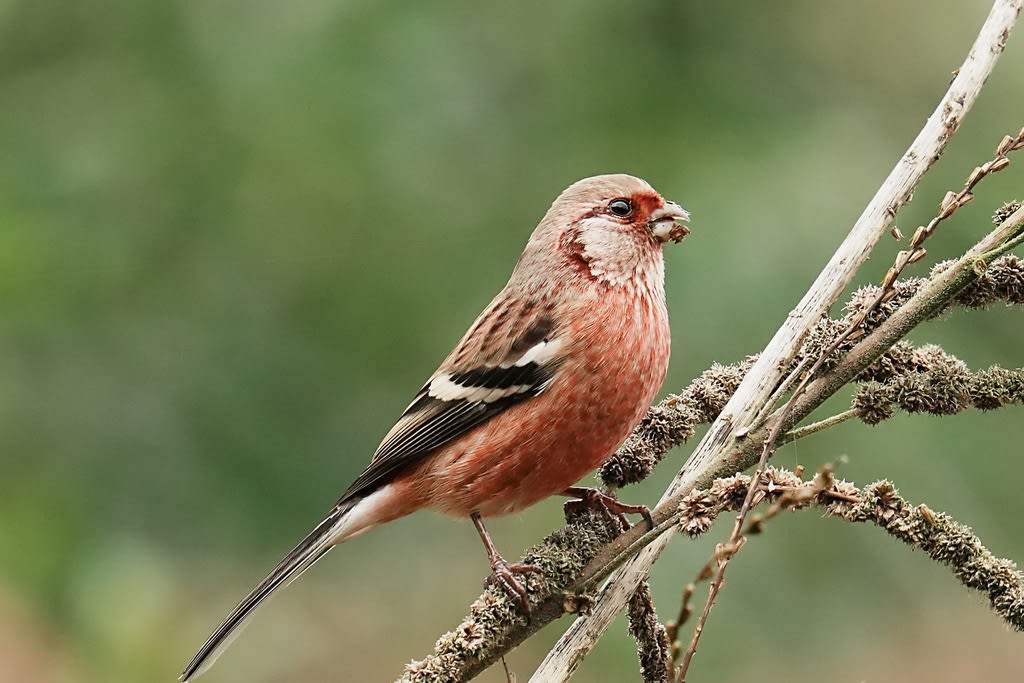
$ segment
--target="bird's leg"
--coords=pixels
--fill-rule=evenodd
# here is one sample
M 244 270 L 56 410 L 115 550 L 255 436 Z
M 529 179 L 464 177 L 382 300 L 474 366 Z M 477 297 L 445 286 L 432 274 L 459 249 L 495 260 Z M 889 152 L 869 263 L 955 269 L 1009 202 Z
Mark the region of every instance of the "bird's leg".
M 617 519 L 622 525 L 624 529 L 630 529 L 630 524 L 624 515 L 628 514 L 640 514 L 653 530 L 654 522 L 649 508 L 644 505 L 631 505 L 620 502 L 613 496 L 605 493 L 596 488 L 584 487 L 571 487 L 562 492 L 563 495 L 579 499 L 568 501 L 564 506 L 565 512 L 571 512 L 588 509 L 600 512 L 609 519 Z
M 516 574 L 535 573 L 543 573 L 542 569 L 534 566 L 521 564 L 512 564 L 506 561 L 497 551 L 484 525 L 479 513 L 475 512 L 471 514 L 471 518 L 485 546 L 493 573 L 485 582 L 485 586 L 497 582 L 511 597 L 519 599 L 525 616 L 529 616 L 530 612 L 529 595 L 526 586 L 516 578 Z

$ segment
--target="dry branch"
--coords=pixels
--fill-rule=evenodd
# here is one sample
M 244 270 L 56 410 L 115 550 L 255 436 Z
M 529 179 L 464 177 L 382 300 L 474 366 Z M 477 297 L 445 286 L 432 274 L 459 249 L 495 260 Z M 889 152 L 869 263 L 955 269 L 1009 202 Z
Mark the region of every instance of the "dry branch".
M 932 117 L 890 175 L 807 294 L 749 370 L 729 401 L 716 400 L 705 407 L 722 411 L 654 512 L 654 530 L 635 528 L 612 540 L 600 520 L 571 524 L 531 551 L 524 560 L 544 568 L 544 579 L 529 582 L 534 605 L 531 622 L 524 621 L 506 596 L 489 590 L 474 603 L 470 616 L 454 631 L 439 639 L 433 655 L 409 665 L 401 681 L 467 681 L 563 612 L 590 601 L 575 596 L 626 561 L 625 565 L 606 586 L 588 618 L 576 621 L 532 678 L 547 683 L 567 678 L 637 589 L 676 527 L 679 500 L 698 486 L 707 486 L 715 477 L 749 467 L 757 458 L 746 451 L 763 436 L 754 422 L 796 358 L 804 341 L 849 282 L 925 172 L 937 158 L 971 106 L 999 56 L 1024 0 L 998 0 L 965 62 Z M 980 274 L 957 262 L 936 292 L 929 289 L 937 280 L 931 277 L 919 292 L 829 370 L 828 376 L 850 373 L 844 383 L 859 375 L 898 339 L 887 336 L 907 323 L 917 324 L 947 305 L 960 289 Z M 620 481 L 642 478 L 670 447 L 690 436 L 697 421 L 692 415 L 685 425 L 674 420 L 691 409 L 684 404 L 664 404 L 652 410 L 641 429 L 619 454 L 631 452 L 641 458 L 616 458 Z M 795 421 L 803 418 L 838 388 L 816 379 L 792 413 Z M 1005 234 L 994 248 L 972 256 L 972 262 L 992 262 L 1005 247 Z M 739 379 L 747 368 L 734 367 L 731 376 Z M 658 443 L 648 449 L 640 433 Z M 701 396 L 689 396 L 699 406 Z
M 670 647 L 669 638 L 665 628 L 658 619 L 649 586 L 645 581 L 631 596 L 627 612 L 630 634 L 638 642 L 637 654 L 644 683 L 664 683 L 668 681 Z
M 939 157 L 964 116 L 969 111 L 1002 52 L 1024 4 L 1024 0 L 996 0 L 969 53 L 942 100 L 917 137 L 886 180 L 813 285 L 770 342 L 738 390 L 662 498 L 662 502 L 726 472 L 738 470 L 740 463 L 730 461 L 735 432 L 747 428 L 772 393 L 809 330 L 828 310 L 849 282 L 932 163 Z M 632 592 L 643 580 L 673 534 L 668 531 L 618 570 L 602 591 L 591 618 L 573 623 L 535 672 L 533 680 L 545 683 L 567 680 L 585 655 L 621 611 Z
M 544 569 L 542 578 L 531 577 L 530 588 L 534 604 L 531 622 L 526 622 L 504 593 L 489 590 L 471 606 L 471 614 L 456 630 L 442 637 L 436 645 L 438 654 L 408 665 L 402 681 L 463 681 L 476 674 L 545 625 L 566 613 L 579 613 L 592 605 L 593 597 L 577 594 L 677 522 L 682 493 L 653 510 L 656 526 L 651 532 L 637 526 L 617 538 L 598 515 L 580 517 L 530 550 L 523 560 Z M 1024 208 L 1014 213 L 965 258 L 935 267 L 931 277 L 896 283 L 894 296 L 865 321 L 865 329 L 874 330 L 832 366 L 826 378 L 836 373 L 844 380 L 835 382 L 839 387 L 854 379 L 868 383 L 922 370 L 920 350 L 899 343 L 880 356 L 865 356 L 859 347 L 880 348 L 905 334 L 906 320 L 922 321 L 953 305 L 970 306 L 1001 301 L 1019 303 L 1021 262 L 1013 255 L 1000 256 L 978 275 L 976 251 L 993 260 L 1001 250 L 991 248 L 1018 232 L 1024 223 Z M 750 359 L 734 366 L 713 366 L 678 396 L 672 396 L 655 407 L 620 454 L 622 471 L 636 472 L 646 469 L 653 450 L 665 451 L 693 434 L 694 425 L 710 420 L 751 363 Z M 1000 406 L 1017 397 L 1013 376 L 1000 385 L 990 382 L 970 400 L 996 406 L 990 396 L 1002 397 Z M 794 419 L 801 419 L 830 395 L 827 382 L 813 382 L 794 413 Z M 739 470 L 756 462 L 764 435 L 754 431 L 746 441 L 747 449 L 735 452 L 735 467 Z M 824 331 L 837 333 L 846 328 L 842 320 L 820 325 L 801 353 L 808 354 L 831 344 Z M 853 317 L 865 293 L 857 292 L 847 307 Z M 593 612 L 576 624 L 593 620 Z M 638 457 L 640 464 L 631 464 L 628 457 Z
M 813 507 L 823 510 L 829 515 L 853 522 L 871 522 L 905 543 L 925 552 L 933 559 L 948 566 L 963 586 L 986 593 L 993 610 L 1015 630 L 1024 631 L 1024 576 L 1012 561 L 994 556 L 968 527 L 923 504 L 914 506 L 901 497 L 891 482 L 882 480 L 858 489 L 853 483 L 835 479 L 828 468 L 809 481 L 788 470 L 769 467 L 756 485 L 758 502 L 767 501 L 774 504 L 765 519 L 783 510 L 796 510 Z M 707 531 L 720 513 L 738 510 L 753 479 L 744 473 L 714 481 L 710 487 L 693 491 L 680 502 L 680 530 L 690 536 L 697 536 Z

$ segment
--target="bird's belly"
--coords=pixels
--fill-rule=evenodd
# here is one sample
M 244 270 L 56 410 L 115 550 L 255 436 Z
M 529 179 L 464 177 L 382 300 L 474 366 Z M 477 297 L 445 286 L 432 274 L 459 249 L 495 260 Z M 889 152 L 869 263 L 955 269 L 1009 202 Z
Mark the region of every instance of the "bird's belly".
M 486 517 L 517 512 L 553 495 L 559 494 L 575 484 L 605 461 L 626 438 L 642 415 L 629 417 L 625 422 L 621 416 L 608 415 L 605 410 L 584 408 L 571 410 L 549 426 L 551 436 L 544 438 L 526 439 L 519 448 L 513 445 L 506 456 L 494 458 L 487 470 L 473 480 L 465 482 L 464 505 Z

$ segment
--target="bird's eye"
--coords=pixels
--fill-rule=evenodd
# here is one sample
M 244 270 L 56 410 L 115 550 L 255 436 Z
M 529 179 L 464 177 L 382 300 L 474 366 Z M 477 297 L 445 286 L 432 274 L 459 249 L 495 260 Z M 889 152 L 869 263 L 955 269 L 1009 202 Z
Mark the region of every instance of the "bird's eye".
M 608 206 L 609 211 L 616 216 L 621 217 L 625 217 L 631 214 L 633 210 L 633 205 L 629 200 L 623 199 L 615 199 Z

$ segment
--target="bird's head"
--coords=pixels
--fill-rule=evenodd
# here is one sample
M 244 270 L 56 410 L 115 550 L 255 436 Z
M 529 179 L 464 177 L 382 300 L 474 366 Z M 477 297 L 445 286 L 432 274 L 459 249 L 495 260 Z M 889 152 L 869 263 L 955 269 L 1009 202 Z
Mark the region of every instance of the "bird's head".
M 531 240 L 557 244 L 558 251 L 571 262 L 583 267 L 592 277 L 613 285 L 628 282 L 647 266 L 661 268 L 661 245 L 667 242 L 678 242 L 690 232 L 682 222 L 690 219 L 689 213 L 677 204 L 666 200 L 643 179 L 623 174 L 613 174 L 590 177 L 579 181 L 568 187 L 554 202 Z

